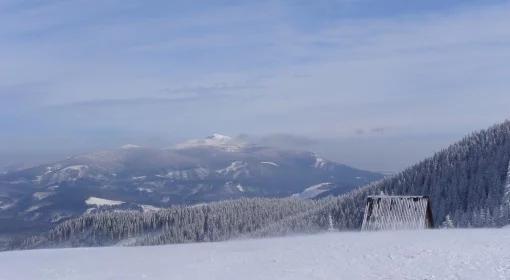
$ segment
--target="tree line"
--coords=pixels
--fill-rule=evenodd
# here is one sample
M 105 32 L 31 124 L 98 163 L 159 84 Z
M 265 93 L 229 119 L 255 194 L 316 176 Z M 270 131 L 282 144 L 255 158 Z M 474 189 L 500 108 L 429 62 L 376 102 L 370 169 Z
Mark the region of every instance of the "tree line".
M 470 135 L 459 142 L 396 175 L 371 184 L 339 197 L 330 197 L 316 200 L 255 198 L 226 201 L 197 206 L 177 206 L 158 211 L 144 213 L 132 211 L 119 212 L 105 211 L 85 215 L 63 222 L 44 234 L 34 236 L 16 245 L 25 248 L 56 246 L 97 246 L 110 245 L 120 243 L 130 245 L 156 245 L 173 243 L 218 241 L 236 238 L 283 235 L 291 233 L 305 233 L 325 231 L 332 227 L 338 230 L 358 230 L 361 226 L 365 202 L 368 195 L 384 193 L 390 195 L 424 195 L 430 197 L 435 226 L 462 227 L 498 227 L 510 224 L 510 121 Z

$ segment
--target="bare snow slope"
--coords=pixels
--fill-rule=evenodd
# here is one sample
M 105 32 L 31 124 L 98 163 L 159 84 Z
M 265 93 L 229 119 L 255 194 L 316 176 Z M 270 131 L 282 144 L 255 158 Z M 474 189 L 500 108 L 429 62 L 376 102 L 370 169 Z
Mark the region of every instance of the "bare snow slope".
M 447 230 L 358 233 L 331 233 L 307 236 L 212 243 L 191 244 L 150 247 L 127 247 L 60 249 L 6 252 L 0 253 L 0 280 L 30 279 L 69 279 L 73 280 L 84 279 L 219 279 L 223 280 L 238 279 L 290 279 L 294 280 L 307 279 L 421 279 L 510 279 L 510 229 L 485 229 L 481 230 Z

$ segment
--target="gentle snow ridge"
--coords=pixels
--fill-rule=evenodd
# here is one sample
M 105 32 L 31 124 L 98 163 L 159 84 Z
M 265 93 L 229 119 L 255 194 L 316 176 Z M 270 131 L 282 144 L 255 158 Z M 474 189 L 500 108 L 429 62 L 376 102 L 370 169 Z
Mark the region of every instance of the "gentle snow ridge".
M 151 205 L 145 205 L 143 204 L 139 206 L 142 208 L 143 212 L 149 212 L 161 210 L 161 208 Z
M 141 146 L 133 144 L 126 144 L 122 146 L 121 145 L 121 149 L 134 149 L 141 148 Z
M 64 171 L 73 170 L 81 172 L 85 169 L 89 168 L 88 167 L 87 165 L 71 165 L 73 166 L 68 166 L 60 170 L 60 171 Z
M 268 161 L 265 161 L 261 162 L 261 164 L 270 165 L 277 167 L 279 166 L 277 163 Z
M 31 196 L 36 200 L 42 200 L 46 198 L 55 194 L 54 192 L 36 192 Z
M 6 202 L 0 201 L 0 210 L 6 210 L 11 208 L 17 204 L 14 202 Z
M 235 179 L 242 175 L 246 175 L 246 176 L 250 174 L 248 167 L 248 163 L 241 161 L 235 161 L 225 168 L 216 171 L 217 173 L 225 175 L 231 175 Z
M 327 165 L 327 161 L 325 159 L 318 157 L 316 157 L 314 165 L 315 168 L 322 168 L 326 166 Z
M 311 186 L 307 188 L 302 192 L 301 193 L 293 194 L 292 197 L 294 197 L 304 199 L 309 199 L 313 198 L 326 191 L 328 191 L 333 184 L 328 182 L 324 183 L 322 183 Z
M 240 192 L 245 192 L 245 191 L 242 185 L 241 184 L 237 184 L 236 187 L 239 191 Z
M 84 202 L 88 205 L 103 206 L 113 206 L 122 204 L 125 202 L 119 201 L 111 200 L 95 197 L 90 197 Z
M 235 152 L 241 150 L 247 144 L 236 138 L 216 133 L 212 134 L 214 135 L 208 137 L 204 139 L 197 139 L 189 140 L 183 143 L 177 144 L 174 148 L 180 149 L 184 149 L 204 146 L 213 147 L 219 148 L 231 152 Z

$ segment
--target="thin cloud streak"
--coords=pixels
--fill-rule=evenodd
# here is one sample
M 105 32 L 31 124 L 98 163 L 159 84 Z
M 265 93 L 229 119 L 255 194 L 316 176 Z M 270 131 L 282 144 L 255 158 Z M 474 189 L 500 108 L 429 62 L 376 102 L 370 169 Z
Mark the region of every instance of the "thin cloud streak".
M 48 143 L 60 133 L 72 141 L 84 137 L 83 133 L 111 131 L 137 139 L 139 135 L 171 141 L 206 135 L 217 131 L 233 135 L 244 133 L 252 135 L 282 134 L 324 139 L 394 137 L 395 141 L 419 135 L 460 135 L 508 118 L 510 80 L 504 75 L 510 71 L 510 33 L 509 4 L 484 5 L 393 16 L 334 17 L 326 16 L 313 22 L 296 11 L 302 7 L 283 2 L 239 3 L 235 5 L 207 5 L 201 11 L 182 2 L 175 2 L 175 15 L 140 6 L 134 0 L 121 7 L 117 1 L 94 5 L 86 1 L 70 1 L 32 7 L 12 7 L 0 12 L 0 90 L 14 86 L 24 90 L 1 93 L 2 107 L 14 108 L 2 114 L 7 119 L 0 123 L 0 130 L 11 129 L 18 124 L 28 130 L 36 126 Z M 15 135 L 10 134 L 8 142 L 0 140 L 0 146 L 16 143 Z M 339 149 L 357 149 L 353 142 L 346 141 Z M 422 142 L 424 152 L 436 148 Z M 435 143 L 447 138 L 438 136 Z M 349 6 L 362 4 L 351 1 Z

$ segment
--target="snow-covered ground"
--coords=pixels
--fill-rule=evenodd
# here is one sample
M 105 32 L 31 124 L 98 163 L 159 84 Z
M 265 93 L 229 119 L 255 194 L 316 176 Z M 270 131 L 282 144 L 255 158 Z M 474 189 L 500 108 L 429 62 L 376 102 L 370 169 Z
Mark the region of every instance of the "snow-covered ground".
M 493 279 L 510 279 L 510 229 L 486 229 L 482 230 L 448 230 L 357 233 L 331 233 L 307 236 L 211 243 L 175 245 L 151 247 L 121 247 L 17 251 L 0 253 L 0 280 L 59 279 L 121 279 L 125 280 L 134 279 L 217 279 L 221 280 L 246 279 L 310 280 L 317 279 L 421 279 Z
M 300 193 L 293 194 L 292 197 L 304 199 L 310 199 L 316 197 L 322 193 L 327 191 L 331 189 L 332 186 L 335 186 L 331 183 L 321 183 L 309 187 L 304 190 Z
M 99 206 L 113 206 L 122 204 L 125 202 L 106 199 L 95 197 L 90 197 L 84 202 L 88 205 Z

